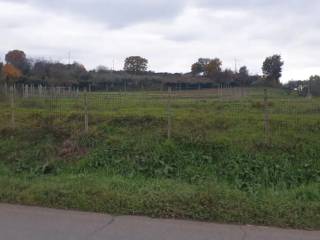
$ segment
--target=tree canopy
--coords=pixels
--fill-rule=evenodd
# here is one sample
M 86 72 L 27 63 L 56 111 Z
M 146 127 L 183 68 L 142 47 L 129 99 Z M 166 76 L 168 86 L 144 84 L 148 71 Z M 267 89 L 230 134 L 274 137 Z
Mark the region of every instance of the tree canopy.
M 20 70 L 11 64 L 9 63 L 5 65 L 4 64 L 3 70 L 3 74 L 7 82 L 8 81 L 12 81 L 12 82 L 16 80 L 22 76 L 22 74 Z
M 147 71 L 148 67 L 148 60 L 139 56 L 132 56 L 127 58 L 126 58 L 124 66 L 124 70 L 128 72 L 137 73 L 139 73 Z
M 25 53 L 23 51 L 17 50 L 12 50 L 14 51 L 9 51 L 5 56 L 6 63 L 13 65 L 15 68 L 19 69 L 22 73 L 27 74 L 31 67 L 30 63 L 27 58 Z
M 263 73 L 267 84 L 271 86 L 276 86 L 280 84 L 280 79 L 282 75 L 282 68 L 284 64 L 284 63 L 282 60 L 280 55 L 272 55 L 274 56 L 267 57 L 264 62 L 262 68 Z
M 204 70 L 204 72 L 205 76 L 213 78 L 219 73 L 221 72 L 221 68 L 222 64 L 221 60 L 217 58 L 211 60 L 205 65 Z
M 204 72 L 204 69 L 202 65 L 198 62 L 193 64 L 192 63 L 191 70 L 192 73 L 194 77 L 195 76 L 199 74 Z
M 182 88 L 217 87 L 222 85 L 227 86 L 242 86 L 261 85 L 266 83 L 270 86 L 279 86 L 283 63 L 280 55 L 276 55 L 266 58 L 263 64 L 263 77 L 258 75 L 251 75 L 246 66 L 241 67 L 239 71 L 234 71 L 230 69 L 223 69 L 222 61 L 218 58 L 199 58 L 191 67 L 191 72 L 183 74 L 181 73 L 159 73 L 148 71 L 148 60 L 139 56 L 132 56 L 125 59 L 124 66 L 124 71 L 116 71 L 101 65 L 93 70 L 87 71 L 83 65 L 76 62 L 68 64 L 40 59 L 30 59 L 22 50 L 11 50 L 5 56 L 5 64 L 0 63 L 0 81 L 7 81 L 16 83 L 39 84 L 50 86 L 61 86 L 88 87 L 90 84 L 93 89 L 120 89 L 124 87 L 134 89 L 139 89 L 143 88 L 150 89 L 164 89 L 169 86 Z
M 198 61 L 191 66 L 191 71 L 194 76 L 201 74 L 206 77 L 213 78 L 217 77 L 217 76 L 221 71 L 222 62 L 221 61 L 219 58 L 209 59 L 211 58 L 199 58 Z

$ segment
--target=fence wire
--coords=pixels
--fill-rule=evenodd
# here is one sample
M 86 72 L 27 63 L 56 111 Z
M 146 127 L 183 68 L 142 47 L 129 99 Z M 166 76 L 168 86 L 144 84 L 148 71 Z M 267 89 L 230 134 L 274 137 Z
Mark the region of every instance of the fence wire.
M 84 89 L 58 87 L 10 86 L 0 86 L 1 128 L 12 128 L 16 129 L 29 127 L 30 121 L 42 126 L 46 125 L 59 128 L 69 124 L 74 130 L 87 132 L 103 123 L 111 122 L 127 127 L 129 120 L 133 127 L 149 128 L 153 123 L 153 130 L 155 134 L 159 134 L 171 138 L 182 137 L 194 142 L 209 141 L 229 140 L 235 143 L 246 141 L 266 142 L 270 144 L 285 143 L 290 139 L 303 136 L 313 138 L 320 132 L 320 102 L 316 99 L 310 99 L 289 95 L 279 90 L 270 90 L 243 88 L 223 88 L 211 89 L 179 90 L 131 92 L 89 92 Z

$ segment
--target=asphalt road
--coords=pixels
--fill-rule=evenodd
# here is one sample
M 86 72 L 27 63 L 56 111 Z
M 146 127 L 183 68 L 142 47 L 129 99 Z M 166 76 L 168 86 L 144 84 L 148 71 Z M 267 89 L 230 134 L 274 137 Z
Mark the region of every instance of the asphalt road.
M 144 217 L 134 217 L 128 216 L 114 217 L 110 215 L 69 211 L 57 210 L 33 207 L 16 206 L 0 204 L 0 240 L 105 240 L 279 240 L 320 240 L 320 232 L 314 232 L 250 226 L 245 226 L 227 225 L 187 221 L 152 219 Z

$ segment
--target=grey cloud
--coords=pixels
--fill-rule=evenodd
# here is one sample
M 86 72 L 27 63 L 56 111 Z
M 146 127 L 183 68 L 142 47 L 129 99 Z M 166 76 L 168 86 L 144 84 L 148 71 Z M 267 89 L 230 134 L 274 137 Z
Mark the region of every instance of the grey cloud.
M 183 10 L 185 5 L 185 1 L 179 0 L 171 1 L 173 0 L 136 0 L 132 1 L 124 0 L 93 0 L 89 1 L 83 0 L 53 0 L 49 1 L 37 0 L 9 0 L 13 2 L 30 4 L 33 6 L 59 13 L 67 13 L 67 14 L 101 22 L 111 27 L 122 27 L 136 23 L 147 21 L 153 21 L 167 19 L 171 19 L 178 15 Z
M 193 41 L 198 40 L 201 38 L 201 35 L 198 34 L 193 32 L 185 33 L 187 32 L 180 32 L 182 33 L 177 32 L 176 33 L 172 33 L 166 34 L 165 38 L 168 40 L 179 42 L 189 42 Z
M 318 3 L 318 0 L 307 0 L 309 1 L 297 0 L 284 1 L 276 0 L 223 0 L 225 1 L 217 0 L 194 0 L 193 2 L 198 5 L 201 6 L 211 7 L 216 8 L 228 8 L 255 9 L 263 9 L 268 10 L 268 7 L 272 7 L 274 11 L 278 10 L 276 8 L 276 6 L 280 7 L 284 7 L 288 9 L 296 8 L 297 9 L 311 4 L 313 5 Z
M 320 25 L 320 19 L 318 15 L 320 7 L 320 0 L 310 0 L 306 1 L 302 0 L 223 0 L 225 1 L 217 0 L 194 0 L 193 2 L 195 6 L 214 9 L 234 9 L 247 11 L 253 13 L 259 14 L 261 17 L 274 22 L 276 25 L 277 21 L 281 24 L 282 19 L 287 16 L 293 16 L 295 17 L 294 21 L 299 21 L 299 19 L 318 22 Z
M 187 0 L 53 0 L 49 1 L 39 0 L 0 0 L 9 2 L 24 3 L 50 11 L 61 14 L 66 13 L 70 16 L 75 16 L 86 19 L 97 21 L 111 27 L 115 28 L 129 26 L 137 23 L 161 20 L 171 20 L 183 13 L 184 9 L 189 6 L 198 7 L 215 10 L 224 9 L 234 9 L 250 11 L 257 11 L 261 16 L 274 21 L 277 17 L 281 22 L 281 18 L 285 15 L 294 13 L 296 14 L 307 13 L 312 16 L 317 12 L 320 6 L 320 1 L 316 0 L 310 0 L 306 1 L 300 0 L 281 1 L 277 0 Z M 299 16 L 307 18 L 311 16 Z
M 197 0 L 193 2 L 199 5 L 211 7 L 221 7 L 236 8 L 241 7 L 241 8 L 245 7 L 246 8 L 250 7 L 265 6 L 269 4 L 273 4 L 278 2 L 280 1 L 274 0 L 229 0 L 223 0 L 225 1 L 217 0 Z
M 0 0 L 0 3 L 21 3 L 20 11 L 0 9 L 3 16 L 0 15 L 0 30 L 5 33 L 7 39 L 0 39 L 0 50 L 4 52 L 12 48 L 22 48 L 28 52 L 41 56 L 45 53 L 56 58 L 60 55 L 65 56 L 67 51 L 71 49 L 76 56 L 83 50 L 85 54 L 78 55 L 80 60 L 91 65 L 111 62 L 114 56 L 119 59 L 131 54 L 138 54 L 151 57 L 155 70 L 166 71 L 188 71 L 190 63 L 201 56 L 218 56 L 226 62 L 226 67 L 233 65 L 235 55 L 254 72 L 259 72 L 264 57 L 274 53 L 281 53 L 286 60 L 285 79 L 295 78 L 297 72 L 303 77 L 317 73 L 306 69 L 311 66 L 315 69 L 318 65 L 318 58 L 320 34 L 317 30 L 320 25 L 320 18 L 318 13 L 320 9 L 320 0 L 314 0 L 165 0 L 17 0 Z M 117 29 L 108 29 L 103 26 L 108 26 Z

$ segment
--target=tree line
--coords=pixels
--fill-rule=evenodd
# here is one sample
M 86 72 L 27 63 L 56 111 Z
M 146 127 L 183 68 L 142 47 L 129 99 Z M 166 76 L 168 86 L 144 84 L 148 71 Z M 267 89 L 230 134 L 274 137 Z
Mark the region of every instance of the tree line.
M 179 73 L 157 73 L 152 71 L 148 71 L 148 60 L 139 56 L 131 56 L 125 59 L 123 71 L 113 71 L 104 66 L 100 66 L 93 70 L 88 71 L 82 64 L 75 62 L 71 64 L 64 64 L 60 62 L 55 62 L 42 59 L 30 59 L 22 50 L 11 50 L 5 56 L 5 62 L 0 64 L 0 82 L 10 84 L 30 84 L 48 86 L 53 86 L 78 87 L 83 88 L 89 86 L 97 90 L 130 89 L 154 89 L 165 88 L 169 86 L 182 89 L 203 87 L 204 88 L 224 86 L 232 87 L 243 86 L 241 87 L 256 86 L 261 86 L 279 87 L 283 64 L 280 54 L 266 58 L 262 67 L 263 75 L 251 75 L 247 67 L 243 66 L 238 70 L 222 69 L 222 61 L 218 58 L 199 58 L 197 62 L 192 64 L 190 72 L 185 74 Z

